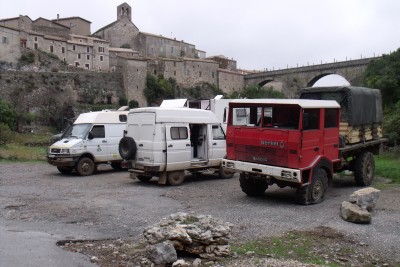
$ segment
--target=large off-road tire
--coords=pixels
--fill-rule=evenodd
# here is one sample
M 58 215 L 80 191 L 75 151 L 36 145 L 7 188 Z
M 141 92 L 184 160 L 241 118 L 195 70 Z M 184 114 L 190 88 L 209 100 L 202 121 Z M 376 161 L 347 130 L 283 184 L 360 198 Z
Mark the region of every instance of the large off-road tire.
M 96 168 L 95 164 L 94 164 L 93 160 L 87 157 L 82 157 L 78 162 L 75 167 L 76 171 L 80 174 L 78 175 L 85 176 L 92 175 L 94 172 Z
M 119 143 L 119 151 L 120 155 L 123 159 L 128 160 L 135 159 L 137 150 L 137 146 L 136 143 L 133 138 L 124 136 Z
M 58 169 L 60 173 L 65 174 L 69 174 L 73 171 L 74 167 L 72 166 L 57 166 L 57 170 Z
M 356 185 L 361 186 L 367 186 L 371 185 L 372 182 L 375 174 L 375 163 L 374 158 L 372 153 L 367 151 L 363 151 L 356 157 L 354 167 L 354 173 Z
M 183 183 L 183 182 L 185 178 L 184 171 L 175 171 L 167 173 L 167 180 L 168 184 L 173 186 L 177 186 Z
M 296 201 L 300 204 L 304 205 L 315 204 L 321 203 L 324 199 L 328 186 L 328 179 L 327 172 L 322 168 L 318 168 L 313 171 L 312 180 L 311 184 L 297 189 L 296 196 Z
M 152 178 L 152 176 L 149 176 L 137 175 L 137 179 L 141 181 L 142 182 L 149 182 Z
M 219 171 L 218 170 L 219 176 L 222 179 L 229 179 L 233 177 L 234 173 L 234 172 L 224 170 L 222 166 L 221 164 Z
M 267 182 L 265 180 L 261 180 L 255 179 L 250 175 L 247 176 L 245 173 L 241 173 L 239 181 L 240 181 L 240 186 L 243 192 L 245 193 L 249 196 L 259 196 L 263 195 L 268 186 Z

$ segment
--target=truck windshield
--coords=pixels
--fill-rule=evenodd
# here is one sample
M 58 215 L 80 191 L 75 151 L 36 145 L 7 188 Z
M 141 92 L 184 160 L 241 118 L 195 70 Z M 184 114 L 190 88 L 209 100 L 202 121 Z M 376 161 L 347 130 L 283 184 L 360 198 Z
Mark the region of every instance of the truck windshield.
M 92 124 L 73 124 L 65 131 L 62 137 L 63 138 L 73 138 L 82 139 L 86 137 L 90 129 L 91 125 Z
M 238 126 L 256 127 L 269 128 L 292 129 L 298 129 L 299 125 L 300 107 L 296 105 L 262 105 L 258 106 L 253 104 L 248 106 L 243 105 L 239 107 L 233 107 L 231 112 L 232 116 L 232 120 L 231 125 Z

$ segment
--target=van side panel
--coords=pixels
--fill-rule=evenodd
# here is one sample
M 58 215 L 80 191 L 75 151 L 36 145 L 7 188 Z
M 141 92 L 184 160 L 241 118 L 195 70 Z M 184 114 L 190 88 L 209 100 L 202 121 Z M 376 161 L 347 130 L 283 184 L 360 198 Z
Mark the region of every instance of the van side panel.
M 122 160 L 121 156 L 120 156 L 117 143 L 118 144 L 121 139 L 121 136 L 123 136 L 123 132 L 126 128 L 126 124 L 124 123 L 120 123 L 122 124 L 106 124 L 105 126 L 106 138 L 107 144 L 108 158 L 110 161 L 117 160 Z

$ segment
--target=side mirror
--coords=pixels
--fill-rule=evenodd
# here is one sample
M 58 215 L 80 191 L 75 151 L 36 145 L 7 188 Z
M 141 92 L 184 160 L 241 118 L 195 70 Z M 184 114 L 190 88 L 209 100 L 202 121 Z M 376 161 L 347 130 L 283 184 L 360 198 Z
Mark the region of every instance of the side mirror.
M 94 137 L 92 132 L 89 132 L 88 137 L 89 140 L 92 140 Z

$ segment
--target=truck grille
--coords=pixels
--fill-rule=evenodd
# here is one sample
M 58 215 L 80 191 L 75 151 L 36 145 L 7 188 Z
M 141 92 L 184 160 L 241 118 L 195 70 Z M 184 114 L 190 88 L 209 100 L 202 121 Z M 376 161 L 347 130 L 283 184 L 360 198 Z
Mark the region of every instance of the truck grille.
M 288 160 L 287 149 L 275 148 L 266 147 L 252 146 L 240 145 L 236 145 L 236 158 L 240 161 L 256 163 L 261 164 L 279 166 L 287 166 Z

